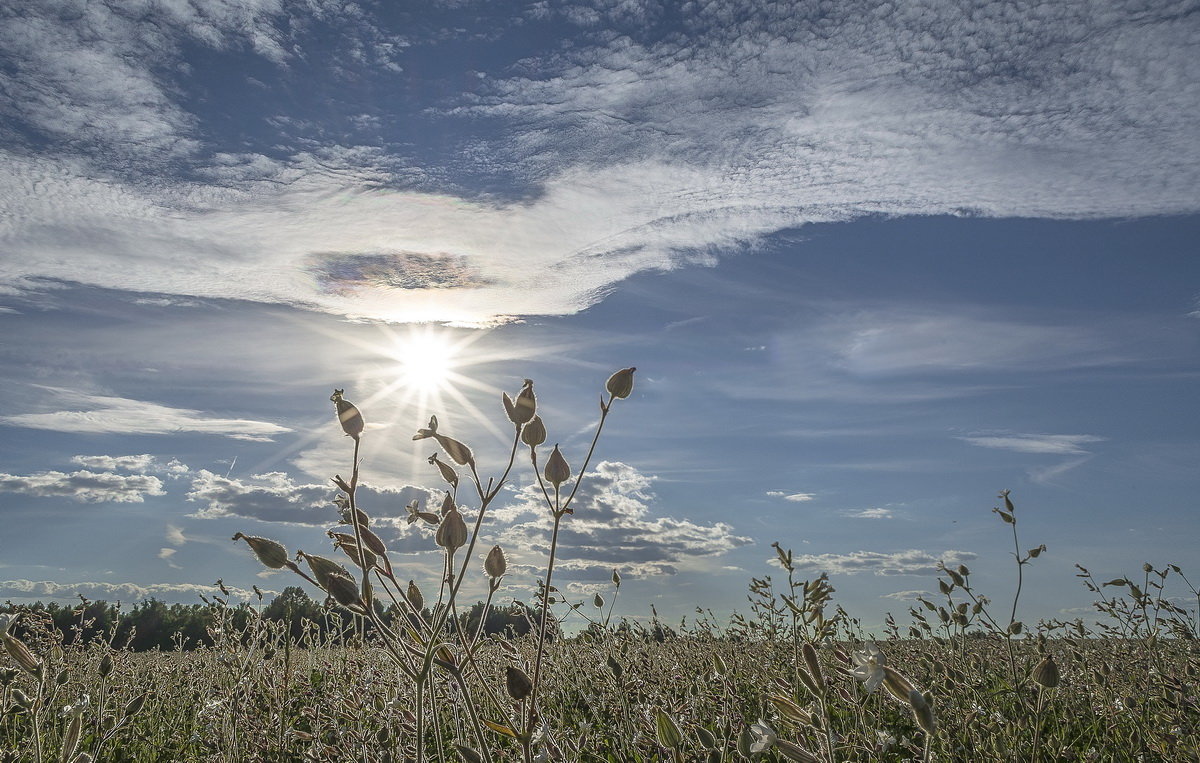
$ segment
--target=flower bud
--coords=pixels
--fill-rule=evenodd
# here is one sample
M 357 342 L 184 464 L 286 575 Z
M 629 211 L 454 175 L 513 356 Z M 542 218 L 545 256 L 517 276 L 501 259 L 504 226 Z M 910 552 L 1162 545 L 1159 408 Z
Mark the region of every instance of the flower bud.
M 505 556 L 500 546 L 496 545 L 491 550 L 485 559 L 484 565 L 485 571 L 490 578 L 500 578 L 506 573 L 507 563 Z
M 306 562 L 313 574 L 314 579 L 321 587 L 327 591 L 330 578 L 336 575 L 349 576 L 347 570 L 341 565 L 324 557 L 309 554 L 299 551 L 297 555 Z
M 570 468 L 556 444 L 544 468 L 544 476 L 547 481 L 554 485 L 556 489 L 565 481 L 570 478 Z
M 523 388 L 514 401 L 507 393 L 503 393 L 503 403 L 509 420 L 518 427 L 529 422 L 534 417 L 536 410 L 536 400 L 533 390 L 533 380 L 525 379 Z
M 520 701 L 529 696 L 532 691 L 533 685 L 531 680 L 527 674 L 518 667 L 508 666 L 506 670 L 506 689 L 510 697 L 516 701 Z
M 598 592 L 594 597 L 593 602 L 593 606 L 600 610 L 604 605 L 604 599 Z
M 467 529 L 462 515 L 456 508 L 452 508 L 443 518 L 437 530 L 435 538 L 436 543 L 452 553 L 465 544 L 467 537 Z
M 526 445 L 533 447 L 540 445 L 546 440 L 547 433 L 544 425 L 540 417 L 535 415 L 523 428 L 521 434 L 521 441 Z
M 364 428 L 364 421 L 358 409 L 351 403 L 343 399 L 344 390 L 336 389 L 329 399 L 335 403 L 337 414 L 342 427 L 346 435 L 358 440 Z
M 453 467 L 437 458 L 437 454 L 435 453 L 429 457 L 428 462 L 432 465 L 436 465 L 439 469 L 441 475 L 444 480 L 454 488 L 458 487 L 459 478 Z
M 98 672 L 101 678 L 104 679 L 111 675 L 114 669 L 114 661 L 111 653 L 106 652 L 99 663 Z
M 245 540 L 261 563 L 272 569 L 279 569 L 284 567 L 289 561 L 286 548 L 276 541 L 256 536 L 246 536 L 239 531 L 232 539 L 236 541 L 240 539 Z
M 612 581 L 615 588 L 619 588 L 621 581 L 621 577 L 617 569 L 614 569 L 612 575 Z
M 634 366 L 616 371 L 606 382 L 606 389 L 614 398 L 626 398 L 631 394 L 633 387 L 633 376 L 636 369 Z

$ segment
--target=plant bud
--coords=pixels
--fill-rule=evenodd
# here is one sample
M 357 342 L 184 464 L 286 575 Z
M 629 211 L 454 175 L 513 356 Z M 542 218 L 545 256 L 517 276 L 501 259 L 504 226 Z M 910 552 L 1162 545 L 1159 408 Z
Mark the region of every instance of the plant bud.
M 409 602 L 415 610 L 420 611 L 423 609 L 423 597 L 419 588 L 412 579 L 410 580 L 407 589 L 407 598 Z
M 331 577 L 336 575 L 349 576 L 348 571 L 341 565 L 324 557 L 307 554 L 301 551 L 297 555 L 306 561 L 317 583 L 328 592 L 328 583 Z
M 337 574 L 329 576 L 327 580 L 326 590 L 335 601 L 343 606 L 348 607 L 362 604 L 362 599 L 357 584 L 348 574 Z
M 604 604 L 604 600 L 602 596 L 598 593 L 594 595 L 593 604 L 595 608 L 599 609 L 603 608 Z
M 139 695 L 128 702 L 124 709 L 124 717 L 129 718 L 138 714 L 143 708 L 149 696 L 149 692 L 144 692 Z
M 506 573 L 507 563 L 505 556 L 500 546 L 496 544 L 486 556 L 484 564 L 485 571 L 490 578 L 500 578 Z
M 1051 655 L 1047 655 L 1034 669 L 1031 677 L 1034 682 L 1043 687 L 1048 689 L 1052 689 L 1058 686 L 1060 678 L 1059 670 Z
M 462 442 L 446 436 L 440 435 L 435 435 L 435 438 L 441 447 L 443 448 L 453 461 L 460 465 L 473 465 L 474 461 L 472 452 L 470 448 Z
M 441 475 L 444 480 L 453 487 L 457 488 L 459 480 L 458 476 L 453 467 L 437 458 L 437 454 L 435 453 L 429 457 L 428 462 L 432 465 L 436 465 L 439 469 Z
M 1021 633 L 1023 629 L 1023 623 L 1020 621 L 1012 621 L 1008 628 L 1009 634 L 1016 635 Z
M 443 518 L 437 530 L 435 538 L 436 543 L 452 553 L 465 544 L 467 537 L 467 529 L 461 513 L 456 509 L 452 509 Z
M 447 515 L 452 511 L 458 510 L 451 494 L 447 492 L 444 497 L 440 510 L 443 517 Z
M 519 427 L 529 422 L 534 416 L 536 412 L 536 399 L 533 392 L 533 381 L 525 378 L 523 388 L 514 401 L 507 393 L 503 393 L 503 401 L 507 416 L 512 423 Z
M 41 661 L 34 655 L 24 643 L 8 633 L 4 633 L 0 637 L 3 641 L 5 649 L 15 662 L 23 669 L 32 675 L 40 676 L 42 665 Z
M 795 763 L 820 763 L 820 759 L 797 745 L 786 740 L 776 739 L 774 745 L 784 758 Z
M 902 702 L 909 703 L 912 692 L 916 691 L 915 687 L 905 676 L 889 666 L 883 666 L 884 674 L 884 678 L 883 685 L 891 695 Z
M 351 403 L 343 399 L 344 390 L 336 389 L 330 399 L 335 404 L 339 420 L 346 435 L 358 440 L 364 428 L 364 421 L 358 409 Z
M 359 527 L 360 535 L 363 545 L 379 556 L 386 555 L 386 547 L 380 538 L 372 531 L 365 527 Z
M 523 428 L 521 434 L 521 441 L 526 445 L 533 447 L 540 445 L 546 440 L 547 433 L 544 425 L 540 417 L 535 415 Z
M 256 536 L 247 536 L 240 532 L 233 536 L 233 540 L 245 540 L 261 563 L 272 569 L 279 569 L 284 567 L 289 560 L 287 551 L 284 546 L 276 541 Z
M 612 581 L 615 588 L 619 588 L 621 581 L 621 577 L 617 569 L 614 569 L 612 575 Z
M 556 444 L 544 468 L 544 476 L 547 481 L 554 485 L 556 489 L 564 482 L 570 478 L 570 468 Z
M 629 367 L 616 372 L 606 381 L 606 389 L 614 398 L 626 398 L 631 394 L 633 387 L 633 377 L 636 367 Z
M 506 670 L 506 688 L 507 692 L 512 699 L 516 701 L 520 701 L 528 697 L 532 691 L 533 685 L 531 680 L 527 674 L 519 668 L 514 666 L 508 666 Z
M 813 678 L 815 683 L 819 685 L 824 683 L 822 671 L 815 648 L 811 644 L 806 642 L 802 647 L 802 654 L 807 667 Z
M 661 710 L 656 710 L 655 722 L 656 736 L 661 746 L 673 749 L 681 746 L 683 742 L 682 732 L 674 719 L 669 715 Z
M 99 674 L 102 679 L 106 679 L 113 672 L 114 666 L 114 662 L 111 653 L 106 652 L 99 663 L 98 670 Z

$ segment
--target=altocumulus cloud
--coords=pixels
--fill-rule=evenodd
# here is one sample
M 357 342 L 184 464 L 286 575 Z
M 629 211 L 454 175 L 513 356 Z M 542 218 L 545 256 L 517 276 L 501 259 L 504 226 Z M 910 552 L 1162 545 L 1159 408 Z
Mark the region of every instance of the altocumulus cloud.
M 139 474 L 125 475 L 108 472 L 93 472 L 86 469 L 73 472 L 46 471 L 28 475 L 14 475 L 0 473 L 0 491 L 39 497 L 62 497 L 85 503 L 143 503 L 146 496 L 160 496 L 165 494 L 162 481 L 158 477 Z
M 94 2 L 63 13 L 59 3 L 34 0 L 0 16 L 1 117 L 25 137 L 0 142 L 0 239 L 9 255 L 0 265 L 0 286 L 25 287 L 44 277 L 164 295 L 237 298 L 385 318 L 487 322 L 515 315 L 568 313 L 583 309 L 632 272 L 704 261 L 788 227 L 867 215 L 946 214 L 1053 217 L 1126 216 L 1196 212 L 1200 169 L 1194 127 L 1200 116 L 1200 58 L 1194 55 L 1195 23 L 1175 4 L 956 2 L 937 0 L 919 3 L 712 0 L 674 19 L 656 4 L 577 2 L 461 14 L 455 29 L 433 28 L 417 13 L 399 30 L 370 8 L 225 0 L 146 6 L 133 16 Z M 496 51 L 497 71 L 443 72 L 447 81 L 471 81 L 470 91 L 428 102 L 349 103 L 327 126 L 296 102 L 246 97 L 245 82 L 209 84 L 206 73 L 253 63 L 262 93 L 299 91 L 304 78 L 338 75 L 338 91 L 395 89 L 442 50 L 420 39 L 497 40 L 507 27 L 549 23 L 544 49 Z M 392 149 L 422 136 L 387 132 L 416 112 L 451 139 L 444 153 L 430 145 L 419 161 Z M 233 113 L 271 129 L 221 131 Z M 509 197 L 477 193 L 504 177 Z M 565 24 L 576 33 L 568 42 L 557 38 Z M 337 65 L 315 68 L 332 50 Z
M 338 491 L 330 484 L 299 483 L 285 472 L 273 472 L 240 478 L 225 477 L 201 468 L 193 477 L 186 499 L 203 505 L 193 516 L 200 518 L 236 516 L 271 522 L 284 522 L 315 525 L 332 525 L 338 523 L 338 512 L 332 501 Z M 406 516 L 405 504 L 418 498 L 423 504 L 441 495 L 424 488 L 408 486 L 398 487 L 378 487 L 363 483 L 359 486 L 358 504 L 373 517 L 386 519 Z
M 951 566 L 975 559 L 977 555 L 971 552 L 949 550 L 938 554 L 920 550 L 911 549 L 894 552 L 858 551 L 842 554 L 797 555 L 793 560 L 794 565 L 799 569 L 838 574 L 872 573 L 880 576 L 936 574 L 940 563 Z
M 29 598 L 41 600 L 64 599 L 76 599 L 80 594 L 88 599 L 103 600 L 139 601 L 151 598 L 169 601 L 198 602 L 200 595 L 210 596 L 219 592 L 213 585 L 156 583 L 146 584 L 128 582 L 124 583 L 97 582 L 61 583 L 48 581 L 15 580 L 0 581 L 0 598 Z M 229 587 L 231 598 L 246 600 L 256 598 L 254 593 L 241 588 Z M 264 590 L 263 593 L 269 596 L 278 592 Z
M 572 505 L 575 514 L 565 516 L 560 530 L 558 567 L 572 577 L 587 579 L 607 578 L 613 568 L 638 575 L 671 574 L 682 569 L 709 567 L 714 557 L 751 542 L 750 538 L 736 535 L 730 525 L 723 523 L 703 524 L 668 516 L 654 516 L 651 507 L 654 497 L 650 490 L 654 478 L 620 462 L 601 461 L 586 478 Z M 500 542 L 518 564 L 544 565 L 552 525 L 547 508 L 536 486 L 525 486 L 514 504 L 494 511 L 493 519 L 506 526 L 500 532 Z

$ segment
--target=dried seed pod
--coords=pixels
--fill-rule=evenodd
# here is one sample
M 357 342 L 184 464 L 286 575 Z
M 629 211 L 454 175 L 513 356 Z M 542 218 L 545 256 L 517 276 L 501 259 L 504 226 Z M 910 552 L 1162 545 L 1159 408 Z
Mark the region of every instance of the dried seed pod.
M 507 562 L 504 554 L 500 546 L 496 544 L 489 552 L 485 559 L 484 568 L 488 576 L 494 579 L 502 577 L 506 573 L 507 567 Z
M 533 687 L 532 681 L 526 673 L 518 667 L 512 666 L 506 667 L 506 691 L 513 700 L 520 701 L 526 698 L 531 694 Z
M 1049 689 L 1057 688 L 1060 680 L 1060 675 L 1059 670 L 1051 655 L 1047 654 L 1038 664 L 1034 669 L 1031 677 L 1034 682 L 1043 687 Z
M 341 565 L 324 557 L 307 554 L 302 551 L 298 551 L 297 556 L 305 561 L 313 573 L 314 578 L 320 586 L 328 592 L 328 582 L 331 577 L 337 575 L 349 577 L 348 571 Z
M 283 568 L 289 561 L 286 548 L 281 544 L 273 540 L 256 536 L 247 536 L 239 532 L 233 536 L 233 540 L 245 540 L 261 563 L 268 568 L 275 569 Z
M 24 643 L 8 633 L 3 633 L 0 637 L 3 641 L 5 649 L 15 662 L 23 669 L 32 675 L 41 676 L 42 663 L 29 649 Z
M 503 400 L 506 413 L 510 421 L 519 427 L 532 420 L 536 412 L 536 400 L 533 390 L 533 381 L 525 378 L 523 387 L 515 400 L 509 397 L 507 393 L 503 393 Z
M 531 447 L 536 447 L 546 441 L 547 433 L 545 427 L 540 417 L 535 415 L 522 429 L 521 436 L 521 441 L 525 444 Z
M 364 421 L 358 409 L 351 403 L 343 399 L 344 390 L 336 389 L 329 399 L 335 404 L 338 417 L 342 427 L 346 435 L 358 440 L 364 428 Z
M 343 606 L 349 607 L 362 604 L 361 595 L 356 582 L 347 574 L 335 574 L 328 577 L 326 584 L 326 590 L 335 601 Z
M 429 457 L 428 462 L 432 465 L 437 466 L 443 479 L 454 488 L 457 488 L 459 480 L 458 475 L 452 467 L 439 459 L 435 453 Z
M 452 509 L 443 518 L 438 527 L 435 538 L 436 543 L 451 552 L 455 551 L 466 543 L 467 533 L 465 522 L 460 512 L 456 509 Z
M 627 398 L 631 393 L 633 388 L 635 367 L 629 367 L 616 372 L 606 381 L 606 389 L 614 398 Z
M 806 665 L 815 683 L 819 686 L 823 685 L 824 681 L 822 671 L 815 648 L 811 644 L 806 642 L 802 647 L 802 654 Z
M 412 579 L 410 580 L 407 587 L 407 598 L 409 602 L 415 610 L 420 611 L 424 608 L 423 596 L 419 588 Z
M 562 455 L 557 444 L 556 444 L 544 468 L 544 478 L 557 488 L 564 482 L 570 478 L 570 468 L 565 459 Z

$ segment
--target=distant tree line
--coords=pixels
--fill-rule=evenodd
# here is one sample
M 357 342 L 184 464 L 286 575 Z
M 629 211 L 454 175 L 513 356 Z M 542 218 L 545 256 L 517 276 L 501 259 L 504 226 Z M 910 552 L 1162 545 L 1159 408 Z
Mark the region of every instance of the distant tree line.
M 279 625 L 293 642 L 302 646 L 337 643 L 369 634 L 370 624 L 342 610 L 330 609 L 312 598 L 300 587 L 290 586 L 264 606 L 255 607 L 248 603 L 230 604 L 222 599 L 191 604 L 170 604 L 151 598 L 126 607 L 114 602 L 81 600 L 77 605 L 38 602 L 31 605 L 16 605 L 11 602 L 0 605 L 0 614 L 28 612 L 13 628 L 18 637 L 36 621 L 50 625 L 59 633 L 63 644 L 107 641 L 115 647 L 139 651 L 162 650 L 187 650 L 214 645 L 213 628 L 219 621 L 227 632 L 245 633 L 256 617 Z M 538 611 L 522 603 L 489 606 L 482 628 L 482 634 L 527 635 L 540 616 Z M 479 628 L 484 608 L 482 601 L 450 620 L 450 625 L 473 635 Z M 387 607 L 376 600 L 377 611 L 390 624 L 409 615 L 393 604 Z

